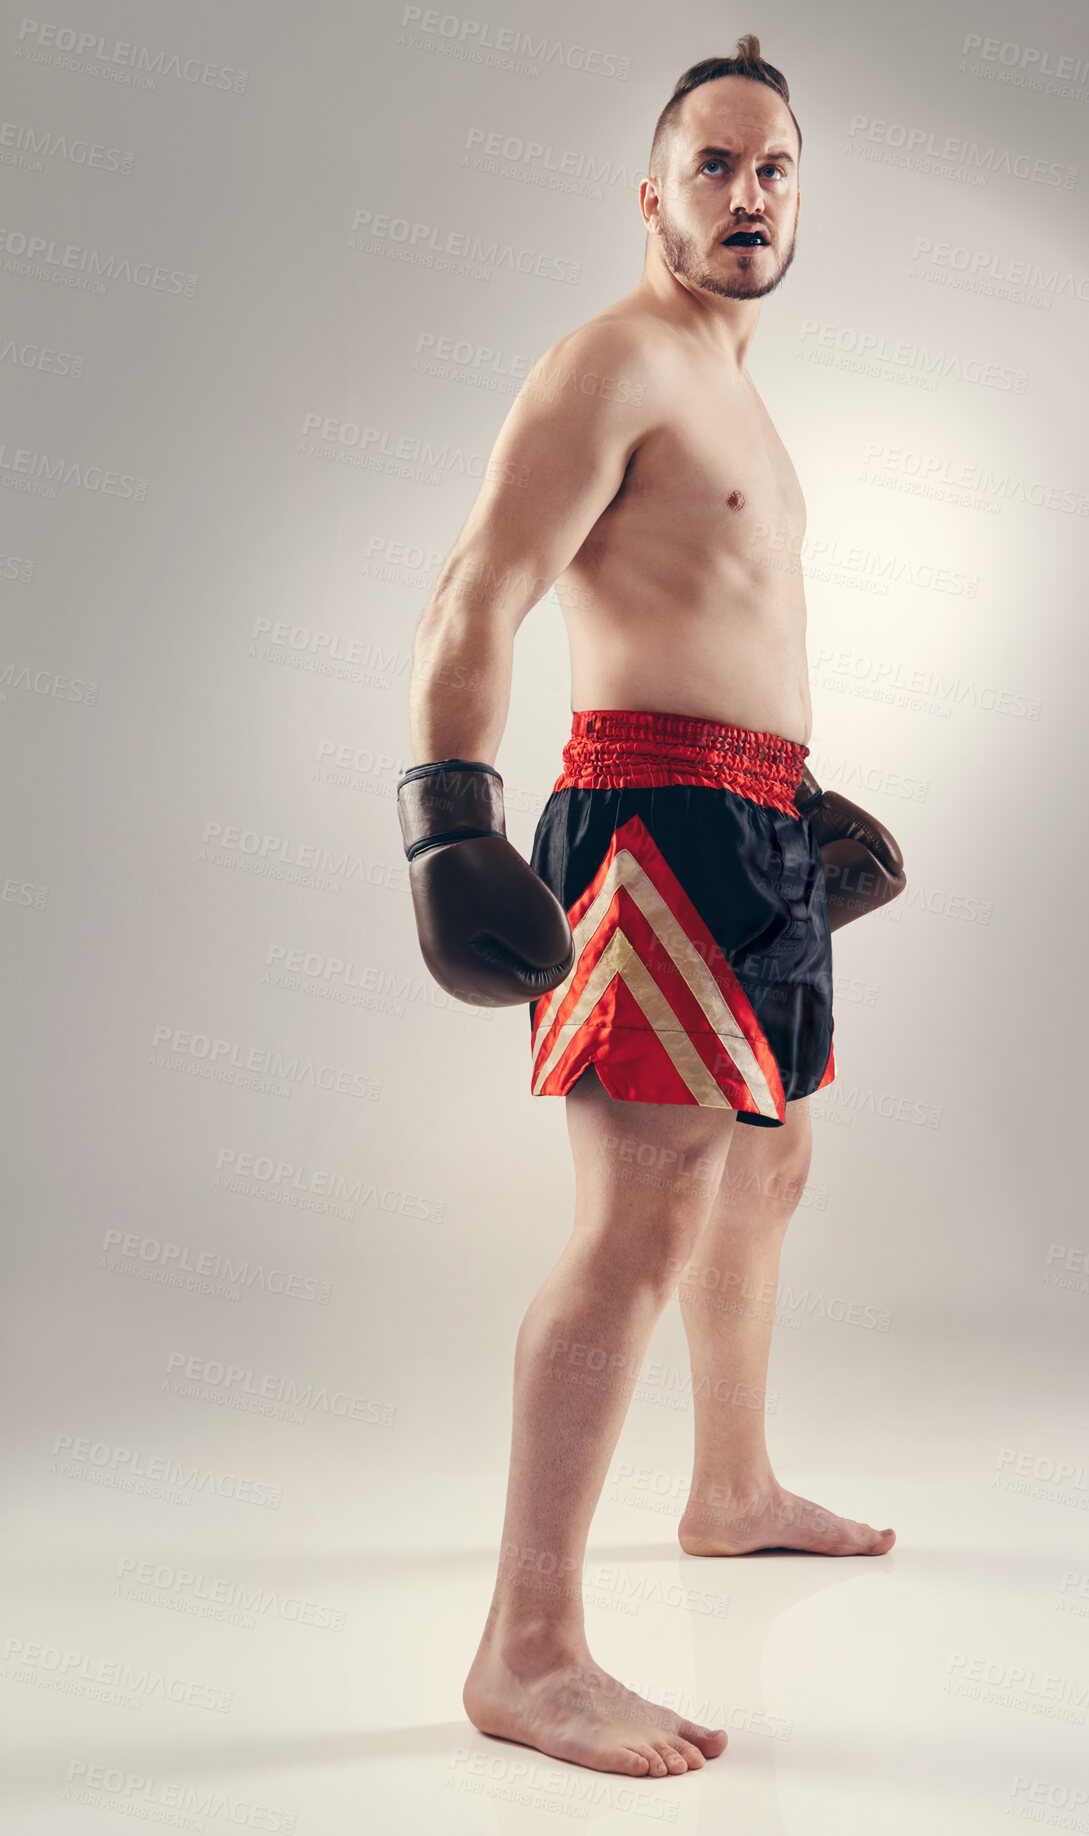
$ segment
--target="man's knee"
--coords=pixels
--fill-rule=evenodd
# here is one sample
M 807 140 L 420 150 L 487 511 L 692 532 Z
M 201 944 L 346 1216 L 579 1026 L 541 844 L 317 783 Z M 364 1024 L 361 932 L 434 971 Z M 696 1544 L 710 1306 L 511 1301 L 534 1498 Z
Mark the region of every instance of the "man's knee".
M 714 1193 L 689 1194 L 661 1193 L 655 1203 L 633 1206 L 613 1205 L 597 1216 L 585 1212 L 575 1228 L 589 1257 L 587 1276 L 611 1292 L 651 1291 L 663 1305 L 677 1284 L 678 1270 L 686 1265 L 713 1210 Z
M 710 1214 L 711 1204 L 702 1194 L 697 1201 L 690 1195 L 685 1199 L 673 1195 L 648 1235 L 641 1263 L 641 1276 L 664 1302 L 678 1283 L 678 1274 L 688 1263 Z
M 729 1205 L 778 1215 L 793 1210 L 800 1202 L 811 1169 L 812 1143 L 808 1127 L 746 1131 L 745 1147 L 741 1153 L 732 1152 L 724 1170 L 720 1188 L 720 1200 Z M 749 1136 L 759 1135 L 750 1145 Z

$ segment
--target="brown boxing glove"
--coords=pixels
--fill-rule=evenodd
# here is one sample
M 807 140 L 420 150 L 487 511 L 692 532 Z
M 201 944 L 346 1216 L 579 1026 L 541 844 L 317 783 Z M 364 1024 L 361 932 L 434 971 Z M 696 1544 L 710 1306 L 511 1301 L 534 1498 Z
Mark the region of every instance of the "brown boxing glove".
M 462 1001 L 481 1006 L 507 1006 L 532 1001 L 560 984 L 572 966 L 575 949 L 566 913 L 551 891 L 506 838 L 502 778 L 493 765 L 451 758 L 410 767 L 397 784 L 397 802 L 421 951 L 430 972 L 441 987 Z
M 835 791 L 824 791 L 806 766 L 794 800 L 797 808 L 808 819 L 816 835 L 825 869 L 829 923 L 831 931 L 895 899 L 906 887 L 901 850 L 885 826 Z

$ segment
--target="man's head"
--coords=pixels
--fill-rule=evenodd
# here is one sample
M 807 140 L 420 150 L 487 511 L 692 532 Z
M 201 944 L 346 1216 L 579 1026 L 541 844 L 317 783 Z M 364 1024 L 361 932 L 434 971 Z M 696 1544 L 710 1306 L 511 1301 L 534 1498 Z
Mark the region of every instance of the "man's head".
M 779 284 L 793 257 L 799 201 L 798 174 L 802 135 L 789 104 L 789 87 L 781 72 L 761 58 L 758 38 L 749 34 L 739 40 L 735 58 L 708 58 L 682 74 L 657 122 L 643 194 L 647 223 L 660 239 L 661 254 L 671 271 L 690 286 L 730 298 L 759 299 Z

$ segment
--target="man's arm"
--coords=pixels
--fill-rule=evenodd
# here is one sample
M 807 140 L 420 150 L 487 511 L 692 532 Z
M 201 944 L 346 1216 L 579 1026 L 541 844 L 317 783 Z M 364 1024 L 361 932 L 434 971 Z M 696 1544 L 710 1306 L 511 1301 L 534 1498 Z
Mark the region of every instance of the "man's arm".
M 576 330 L 551 347 L 527 378 L 497 438 L 481 490 L 449 556 L 416 632 L 410 699 L 412 748 L 417 762 L 454 756 L 494 764 L 509 712 L 514 636 L 523 619 L 568 565 L 622 483 L 631 456 L 651 425 L 650 391 L 642 335 L 626 322 L 599 320 Z
M 647 428 L 646 389 L 607 391 L 603 378 L 629 375 L 641 367 L 637 336 L 628 325 L 603 323 L 581 328 L 550 350 L 526 380 L 493 449 L 486 479 L 416 633 L 410 711 L 416 764 L 398 782 L 398 810 L 422 955 L 439 985 L 471 1004 L 508 1005 L 533 1000 L 561 983 L 570 969 L 575 951 L 565 908 L 506 838 L 502 780 L 494 763 L 508 715 L 515 634 L 524 617 L 568 564 L 622 483 L 630 457 Z

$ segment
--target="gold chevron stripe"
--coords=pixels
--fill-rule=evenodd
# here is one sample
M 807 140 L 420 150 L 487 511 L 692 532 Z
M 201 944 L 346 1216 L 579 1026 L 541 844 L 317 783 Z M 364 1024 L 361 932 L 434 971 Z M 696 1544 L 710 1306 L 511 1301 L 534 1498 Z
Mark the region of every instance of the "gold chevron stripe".
M 583 952 L 603 920 L 618 886 L 625 886 L 687 984 L 723 1048 L 746 1085 L 761 1115 L 778 1117 L 775 1102 L 761 1066 L 712 973 L 639 861 L 626 849 L 620 849 L 613 860 L 601 889 L 574 929 L 576 960 L 566 979 L 548 996 L 539 1036 L 542 1041 L 579 968 Z M 618 969 L 689 1088 L 703 1105 L 731 1107 L 691 1043 L 681 1022 L 628 938 L 617 928 L 625 948 L 614 962 L 612 940 L 589 977 L 569 1019 L 562 1025 L 534 1083 L 535 1095 Z M 714 1096 L 698 1096 L 693 1081 L 710 1084 Z
M 551 1069 L 615 975 L 619 973 L 648 1020 L 653 1031 L 697 1103 L 706 1107 L 732 1107 L 695 1049 L 687 1033 L 676 1026 L 677 1017 L 625 933 L 618 927 L 590 976 L 569 1021 L 560 1028 L 555 1043 L 536 1080 L 534 1094 L 538 1094 Z

